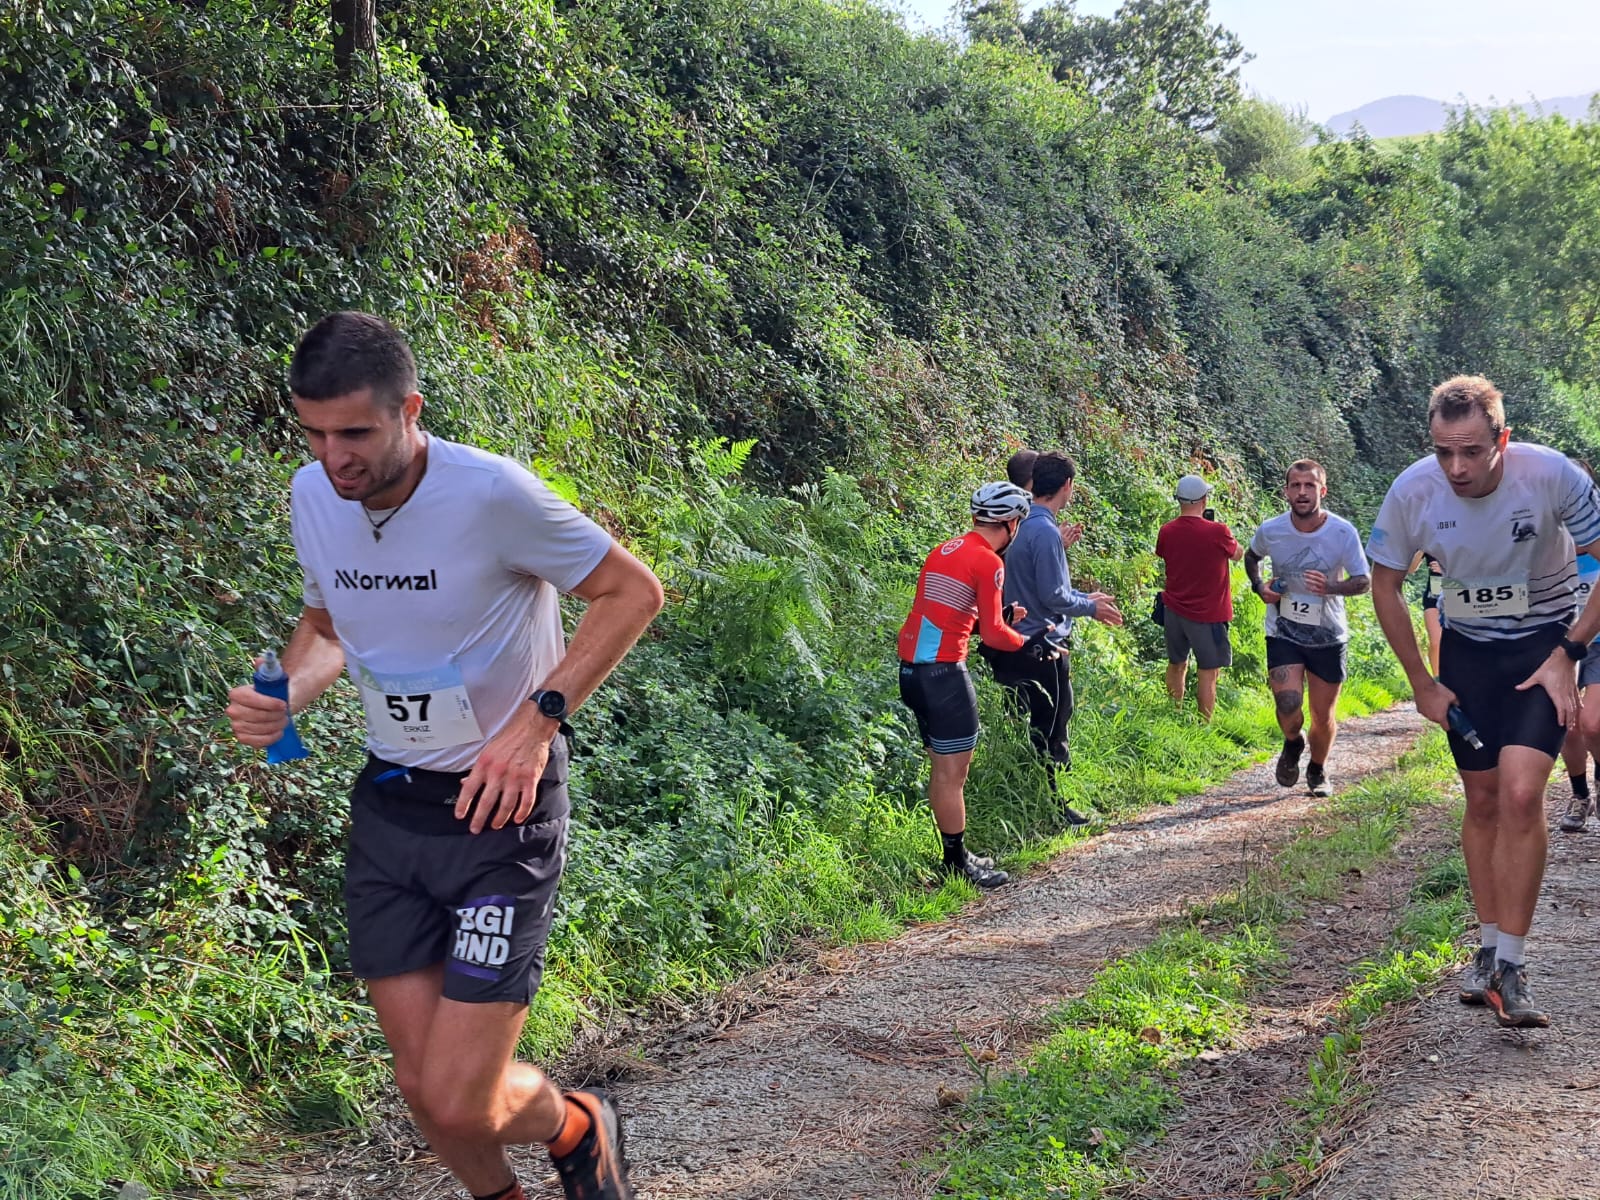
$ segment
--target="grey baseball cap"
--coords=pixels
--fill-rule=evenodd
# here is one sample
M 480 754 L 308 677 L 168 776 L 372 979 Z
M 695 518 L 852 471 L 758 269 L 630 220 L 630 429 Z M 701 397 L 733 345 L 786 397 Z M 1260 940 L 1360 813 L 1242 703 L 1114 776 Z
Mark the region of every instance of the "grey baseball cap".
M 1213 487 L 1198 475 L 1186 474 L 1179 479 L 1175 491 L 1175 498 L 1183 502 L 1192 502 L 1202 500 L 1211 494 Z

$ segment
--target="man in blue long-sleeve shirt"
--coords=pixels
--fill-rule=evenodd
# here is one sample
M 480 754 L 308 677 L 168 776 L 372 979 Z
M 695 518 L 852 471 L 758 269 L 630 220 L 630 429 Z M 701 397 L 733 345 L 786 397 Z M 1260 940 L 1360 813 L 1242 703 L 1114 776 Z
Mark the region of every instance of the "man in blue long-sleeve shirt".
M 1068 723 L 1073 710 L 1069 654 L 1055 652 L 1044 639 L 1051 625 L 1050 641 L 1065 645 L 1075 618 L 1091 618 L 1115 626 L 1124 621 L 1112 595 L 1101 592 L 1085 593 L 1073 587 L 1057 520 L 1072 496 L 1075 465 L 1064 453 L 1043 453 L 1034 461 L 1032 485 L 1033 505 L 1006 554 L 1004 601 L 1026 609 L 1026 614 L 1014 628 L 1031 642 L 1016 652 L 980 651 L 993 668 L 997 681 L 1008 688 L 1018 710 L 1029 717 L 1031 738 L 1049 767 L 1052 793 L 1058 789 L 1058 768 L 1069 769 Z M 1083 823 L 1088 819 L 1067 806 L 1065 814 L 1070 823 Z

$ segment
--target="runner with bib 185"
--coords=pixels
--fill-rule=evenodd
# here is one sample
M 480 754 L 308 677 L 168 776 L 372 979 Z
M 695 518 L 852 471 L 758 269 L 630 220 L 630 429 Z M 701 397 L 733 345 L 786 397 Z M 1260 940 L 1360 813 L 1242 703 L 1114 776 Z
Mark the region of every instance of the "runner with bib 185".
M 1252 587 L 1266 604 L 1265 626 L 1268 675 L 1284 744 L 1275 770 L 1279 786 L 1294 786 L 1300 775 L 1299 761 L 1304 749 L 1304 699 L 1309 696 L 1312 717 L 1306 782 L 1311 795 L 1326 796 L 1330 791 L 1324 768 L 1338 729 L 1334 709 L 1346 672 L 1346 651 L 1349 635 L 1343 597 L 1367 593 L 1371 581 L 1359 534 L 1351 523 L 1321 507 L 1327 491 L 1325 470 L 1314 460 L 1298 460 L 1286 470 L 1284 494 L 1290 510 L 1261 524 L 1245 553 L 1244 566 Z M 1272 581 L 1264 584 L 1259 573 L 1262 560 L 1271 561 Z
M 662 589 L 648 568 L 528 471 L 509 459 L 429 435 L 418 424 L 423 403 L 411 350 L 393 325 L 368 313 L 341 312 L 325 318 L 303 336 L 291 361 L 288 386 L 315 461 L 296 472 L 291 493 L 291 530 L 303 576 L 304 609 L 281 661 L 289 676 L 288 702 L 244 686 L 230 691 L 227 713 L 237 739 L 255 748 L 273 745 L 289 721 L 347 670 L 365 706 L 367 759 L 353 786 L 345 885 L 351 967 L 367 986 L 392 1057 L 397 1085 L 429 1146 L 475 1200 L 523 1200 L 506 1146 L 546 1144 L 568 1200 L 628 1200 L 632 1195 L 616 1109 L 597 1089 L 564 1092 L 514 1052 L 540 977 L 567 842 L 567 719 L 614 668 L 662 606 Z M 568 648 L 564 647 L 558 589 L 588 602 Z
M 1576 549 L 1592 554 L 1600 540 L 1600 496 L 1592 480 L 1562 453 L 1539 445 L 1510 442 L 1501 393 L 1483 377 L 1459 376 L 1436 387 L 1427 410 L 1434 454 L 1405 469 L 1389 489 L 1369 540 L 1375 611 L 1389 643 L 1411 682 L 1420 714 L 1445 727 L 1467 799 L 1461 840 L 1482 942 L 1461 983 L 1462 1002 L 1491 1005 L 1503 1026 L 1545 1026 L 1550 1020 L 1534 1001 L 1525 966 L 1526 945 L 1547 858 L 1544 792 L 1566 731 L 1579 722 L 1578 667 L 1600 627 L 1600 602 L 1593 594 L 1578 611 Z M 1420 652 L 1401 585 L 1418 551 L 1433 555 L 1444 573 L 1440 599 L 1443 628 L 1438 679 L 1431 676 Z M 1477 747 L 1450 728 L 1453 707 L 1478 731 Z

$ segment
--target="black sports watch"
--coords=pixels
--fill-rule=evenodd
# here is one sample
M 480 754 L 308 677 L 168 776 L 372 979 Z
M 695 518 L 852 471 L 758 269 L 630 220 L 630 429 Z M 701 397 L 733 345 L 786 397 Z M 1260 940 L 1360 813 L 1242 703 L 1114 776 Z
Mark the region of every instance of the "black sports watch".
M 529 698 L 537 707 L 541 714 L 553 720 L 564 723 L 568 715 L 567 700 L 562 692 L 551 689 L 540 689 L 534 691 Z
M 1582 643 L 1574 641 L 1564 635 L 1559 644 L 1564 653 L 1574 662 L 1582 661 L 1587 655 L 1588 647 Z

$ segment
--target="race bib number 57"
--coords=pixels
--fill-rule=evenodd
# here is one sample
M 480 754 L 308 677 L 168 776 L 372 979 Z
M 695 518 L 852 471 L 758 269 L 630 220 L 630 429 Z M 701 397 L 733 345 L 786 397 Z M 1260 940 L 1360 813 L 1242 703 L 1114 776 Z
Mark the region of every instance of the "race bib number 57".
M 452 665 L 431 670 L 401 674 L 379 674 L 359 665 L 356 677 L 364 706 L 368 731 L 376 742 L 387 745 L 443 748 L 480 740 L 482 736 L 458 668 Z

